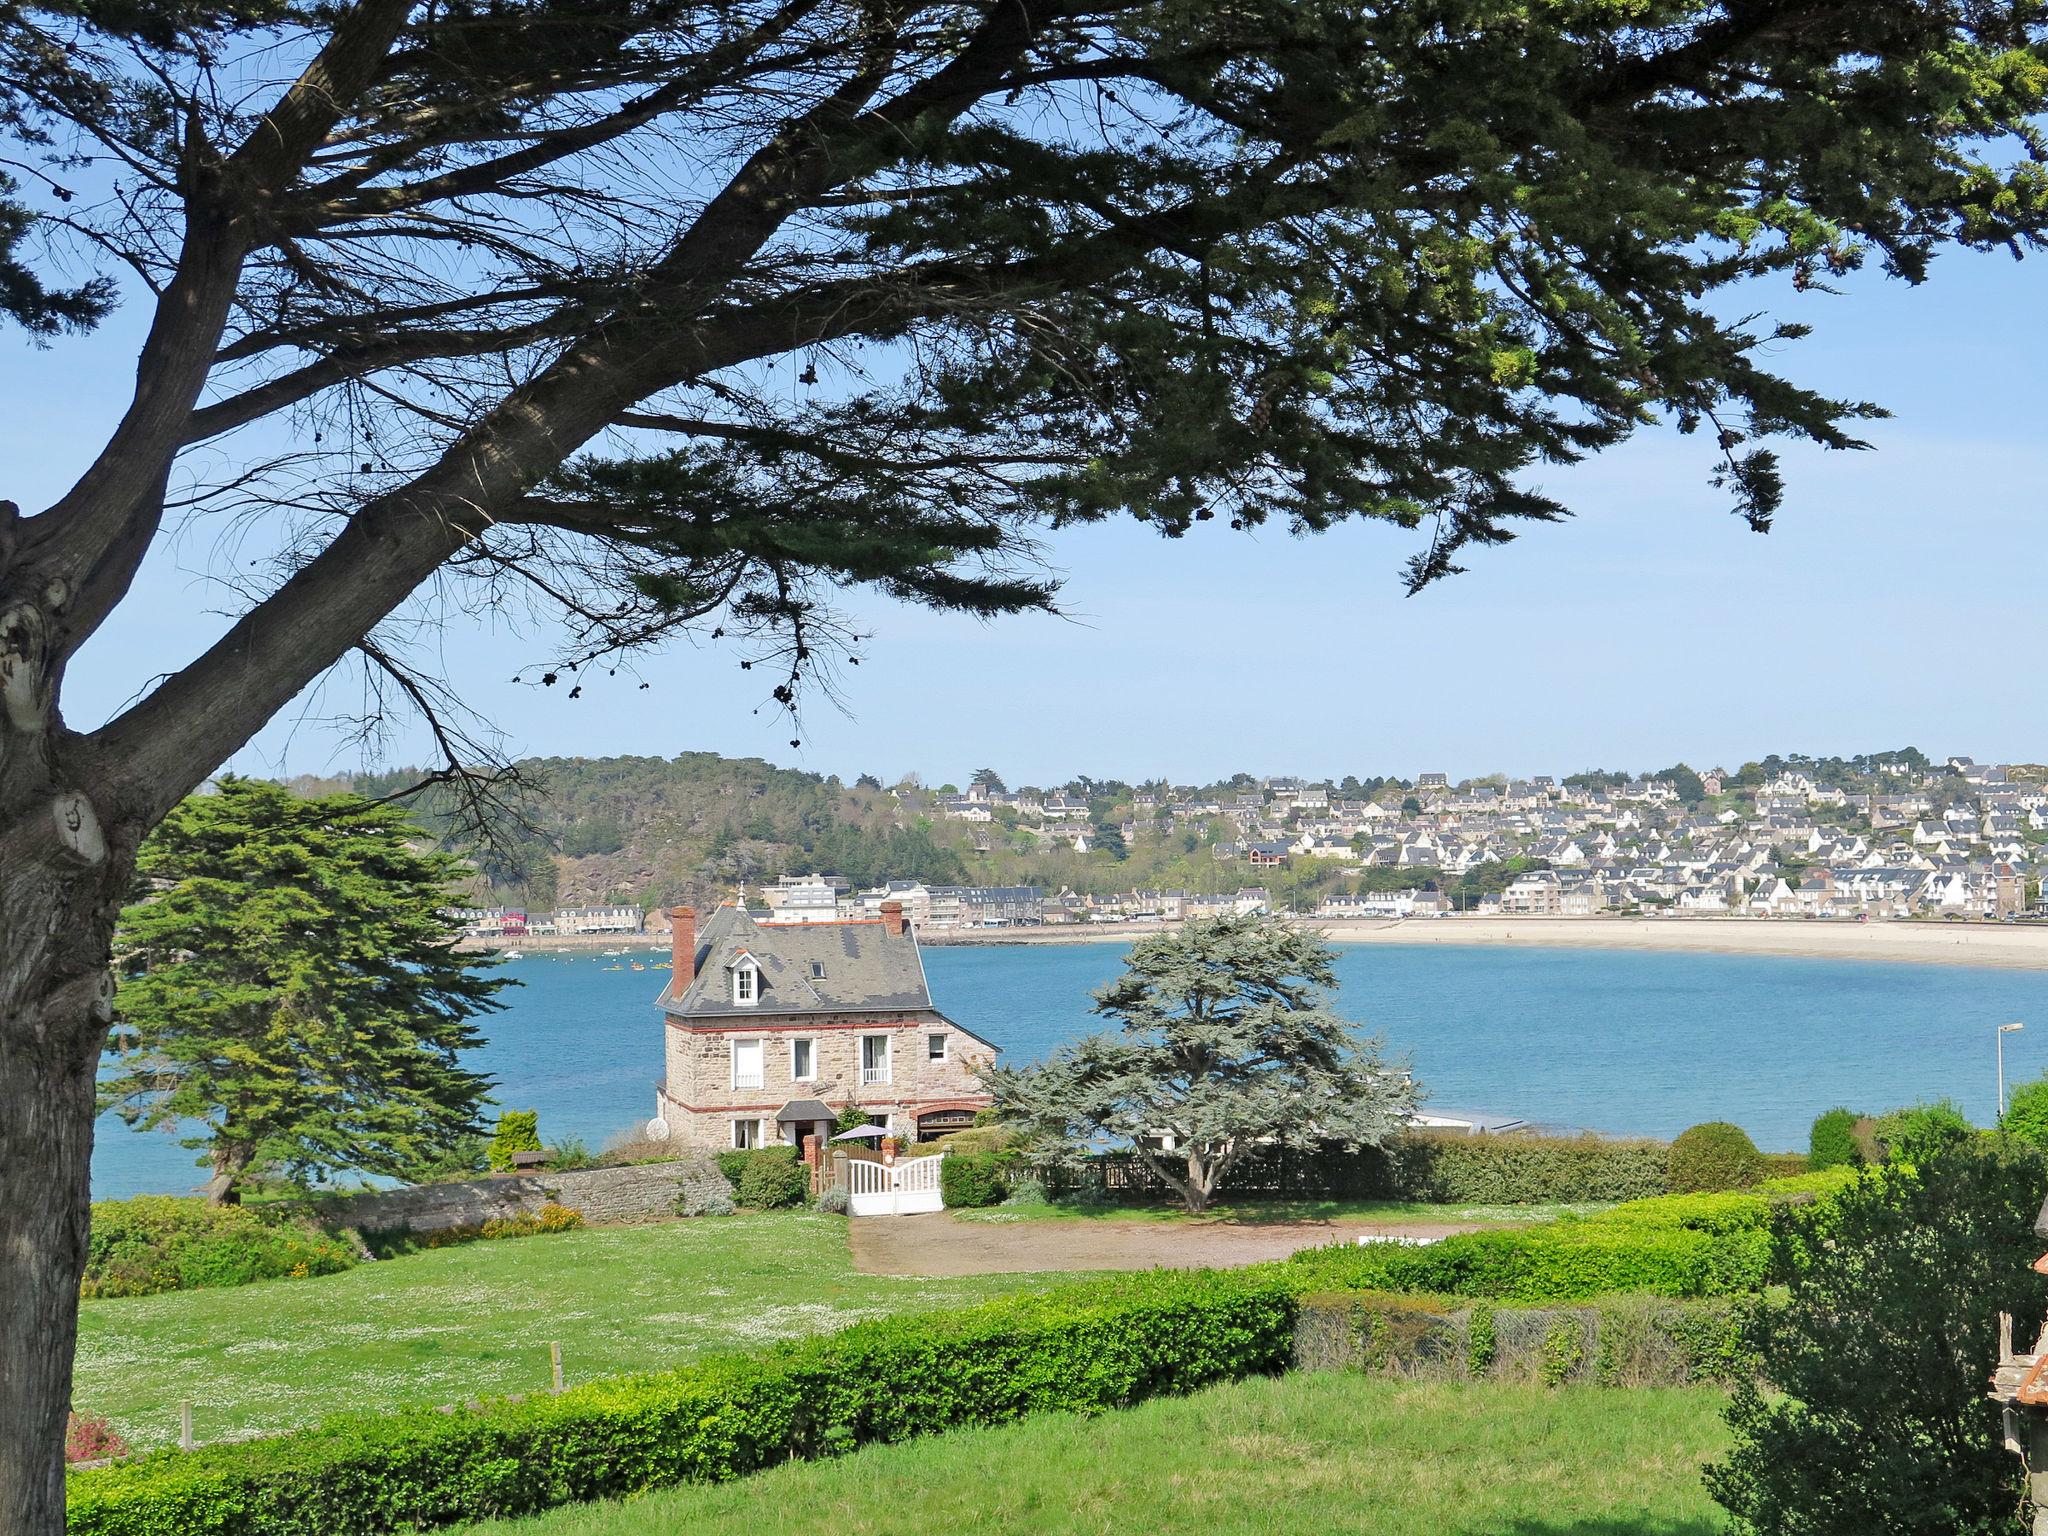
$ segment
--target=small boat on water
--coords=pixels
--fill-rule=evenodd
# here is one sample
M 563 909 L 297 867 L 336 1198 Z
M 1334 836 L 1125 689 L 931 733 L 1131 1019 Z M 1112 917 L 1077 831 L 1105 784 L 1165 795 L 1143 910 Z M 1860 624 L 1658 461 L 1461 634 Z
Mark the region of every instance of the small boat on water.
M 602 951 L 604 957 L 611 958 L 619 957 L 624 953 L 620 950 L 616 949 Z
M 522 952 L 516 949 L 513 949 L 502 952 L 501 959 L 505 961 L 516 961 L 523 958 Z
M 624 968 L 619 964 L 615 963 L 602 968 L 604 971 L 618 971 Z
M 637 972 L 644 971 L 648 968 L 644 963 L 636 961 L 631 963 L 630 969 Z

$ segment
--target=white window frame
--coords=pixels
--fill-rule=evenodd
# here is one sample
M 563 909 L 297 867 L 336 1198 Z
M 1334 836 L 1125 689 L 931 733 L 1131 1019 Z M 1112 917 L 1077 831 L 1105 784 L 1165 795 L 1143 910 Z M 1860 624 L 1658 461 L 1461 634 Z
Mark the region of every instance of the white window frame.
M 765 1043 L 758 1038 L 734 1039 L 729 1042 L 729 1059 L 730 1085 L 734 1090 L 765 1087 Z M 742 1081 L 738 1068 L 739 1050 L 742 1045 L 753 1045 L 756 1049 L 757 1075 L 754 1081 Z
M 736 1117 L 731 1121 L 732 1130 L 731 1137 L 733 1150 L 746 1150 L 757 1149 L 765 1145 L 761 1128 L 762 1122 L 759 1117 Z M 742 1127 L 752 1127 L 751 1131 L 743 1138 Z
M 861 1086 L 886 1086 L 893 1082 L 893 1036 L 885 1033 L 877 1034 L 865 1034 L 861 1036 L 859 1068 Z M 868 1043 L 871 1039 L 883 1041 L 882 1061 L 879 1070 L 868 1065 Z
M 732 982 L 732 1000 L 735 1006 L 751 1007 L 757 1005 L 760 997 L 760 984 L 759 967 L 750 959 L 745 959 L 734 967 Z
M 927 1032 L 926 1037 L 926 1061 L 943 1063 L 949 1060 L 950 1052 L 950 1032 Z M 938 1047 L 936 1055 L 932 1049 L 935 1041 Z
M 817 1040 L 811 1037 L 792 1038 L 790 1045 L 790 1071 L 792 1081 L 816 1081 L 818 1074 Z M 807 1049 L 809 1057 L 808 1070 L 799 1071 L 798 1066 L 798 1051 L 800 1047 Z

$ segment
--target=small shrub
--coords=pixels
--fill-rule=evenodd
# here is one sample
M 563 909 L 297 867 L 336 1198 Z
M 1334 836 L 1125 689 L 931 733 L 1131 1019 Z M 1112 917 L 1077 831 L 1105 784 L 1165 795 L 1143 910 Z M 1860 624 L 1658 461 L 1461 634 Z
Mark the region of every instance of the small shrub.
M 1545 1386 L 1554 1388 L 1565 1384 L 1577 1374 L 1585 1361 L 1584 1325 L 1576 1315 L 1567 1315 L 1554 1321 L 1545 1333 L 1539 1371 L 1540 1379 Z
M 67 1464 L 114 1459 L 128 1455 L 129 1447 L 105 1417 L 78 1413 L 74 1410 L 68 1420 L 65 1444 L 65 1460 Z
M 518 1111 L 502 1111 L 497 1121 L 486 1154 L 489 1167 L 495 1171 L 504 1172 L 513 1170 L 515 1153 L 540 1152 L 543 1148 L 538 1133 L 538 1112 L 534 1110 Z
M 1760 1182 L 1764 1176 L 1764 1163 L 1749 1135 L 1738 1126 L 1728 1122 L 1707 1122 L 1687 1129 L 1672 1143 L 1667 1160 L 1667 1180 L 1673 1193 L 1686 1193 L 1746 1189 Z
M 1000 1203 L 1007 1193 L 999 1161 L 995 1156 L 983 1152 L 946 1156 L 939 1170 L 941 1194 L 946 1207 L 968 1209 L 986 1207 Z
M 694 1214 L 701 1216 L 719 1217 L 730 1216 L 736 1212 L 733 1200 L 728 1196 L 713 1194 L 703 1199 L 697 1206 Z
M 564 1172 L 598 1167 L 598 1158 L 592 1154 L 582 1139 L 571 1137 L 544 1149 L 547 1157 L 547 1166 L 551 1171 Z
M 1467 1335 L 1467 1365 L 1469 1373 L 1475 1377 L 1484 1377 L 1491 1368 L 1497 1355 L 1497 1339 L 1495 1309 L 1489 1302 L 1481 1301 L 1474 1304 L 1469 1315 Z
M 1864 1156 L 1855 1134 L 1858 1115 L 1843 1106 L 1829 1110 L 1818 1116 L 1811 1127 L 1809 1146 L 1809 1167 L 1817 1171 L 1835 1167 L 1856 1167 L 1864 1164 Z
M 350 1245 L 321 1229 L 301 1211 L 281 1206 L 211 1206 L 194 1197 L 144 1196 L 122 1201 L 95 1202 L 92 1208 L 87 1263 L 80 1291 L 84 1298 L 136 1296 L 175 1290 L 229 1286 L 264 1280 L 336 1273 L 353 1267 L 357 1255 Z
M 1975 1130 L 1954 1101 L 1943 1099 L 1896 1110 L 1878 1119 L 1874 1134 L 1887 1162 L 1916 1165 L 1930 1161 L 1970 1140 Z
M 1002 1203 L 1006 1207 L 1043 1208 L 1052 1203 L 1042 1182 L 1033 1178 L 1024 1178 L 1011 1186 Z
M 763 1211 L 802 1208 L 809 1201 L 809 1171 L 793 1146 L 776 1146 L 722 1154 L 716 1161 L 732 1187 L 737 1205 Z
M 842 1186 L 832 1186 L 821 1192 L 814 1204 L 814 1209 L 820 1213 L 843 1215 L 848 1213 L 850 1205 L 849 1192 Z

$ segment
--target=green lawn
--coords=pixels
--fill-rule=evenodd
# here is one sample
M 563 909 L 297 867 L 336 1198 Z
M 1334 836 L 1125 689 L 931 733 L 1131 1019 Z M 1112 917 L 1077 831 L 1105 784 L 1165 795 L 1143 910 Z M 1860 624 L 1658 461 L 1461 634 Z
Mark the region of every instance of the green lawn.
M 1586 1214 L 1611 1208 L 1605 1203 L 1491 1205 L 1467 1205 L 1347 1200 L 1249 1200 L 1220 1202 L 1201 1216 L 1192 1216 L 1179 1207 L 1155 1204 L 1086 1206 L 1062 1203 L 953 1211 L 958 1219 L 1000 1222 L 1031 1220 L 1153 1221 L 1186 1223 L 1215 1222 L 1278 1224 L 1345 1220 L 1391 1224 L 1508 1223 L 1549 1221 L 1565 1214 Z
M 681 1489 L 471 1528 L 470 1536 L 852 1536 L 891 1536 L 918 1531 L 1090 1536 L 1133 1531 L 1199 1532 L 1206 1536 L 1265 1536 L 1274 1532 L 1351 1532 L 1382 1536 L 1713 1536 L 1724 1524 L 1700 1485 L 1699 1465 L 1722 1450 L 1721 1393 L 1705 1389 L 1546 1389 L 1485 1384 L 1407 1384 L 1340 1373 L 1301 1373 L 1224 1386 L 1094 1419 L 1059 1416 L 864 1450 L 839 1461 L 790 1465 L 732 1483 Z
M 138 1449 L 176 1439 L 180 1399 L 191 1399 L 199 1441 L 298 1427 L 340 1410 L 442 1402 L 542 1388 L 549 1383 L 549 1341 L 563 1343 L 567 1381 L 675 1365 L 707 1352 L 738 1350 L 887 1313 L 959 1305 L 1062 1278 L 1049 1275 L 913 1279 L 858 1275 L 848 1260 L 844 1218 L 796 1213 L 715 1218 L 465 1245 L 369 1264 L 344 1274 L 82 1304 L 75 1401 L 82 1411 L 105 1414 Z

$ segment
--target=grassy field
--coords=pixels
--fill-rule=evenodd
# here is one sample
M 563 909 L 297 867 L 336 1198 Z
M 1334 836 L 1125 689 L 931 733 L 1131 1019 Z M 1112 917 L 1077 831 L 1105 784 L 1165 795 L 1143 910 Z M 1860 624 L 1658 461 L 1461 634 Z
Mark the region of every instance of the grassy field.
M 716 1218 L 466 1245 L 370 1264 L 340 1275 L 82 1304 L 75 1402 L 82 1411 L 105 1414 L 138 1449 L 175 1440 L 180 1399 L 191 1399 L 199 1441 L 294 1428 L 340 1410 L 444 1402 L 546 1387 L 550 1341 L 562 1342 L 568 1381 L 674 1365 L 708 1352 L 742 1349 L 887 1313 L 965 1304 L 1059 1278 L 1041 1275 L 911 1279 L 860 1275 L 849 1264 L 843 1218 L 794 1213 Z
M 1316 1200 L 1249 1200 L 1220 1202 L 1200 1216 L 1192 1216 L 1179 1207 L 1159 1204 L 1087 1206 L 1061 1203 L 996 1207 L 952 1212 L 958 1219 L 985 1221 L 1147 1221 L 1177 1223 L 1291 1224 L 1327 1221 L 1354 1221 L 1396 1224 L 1513 1223 L 1547 1221 L 1564 1214 L 1585 1214 L 1612 1208 L 1605 1204 L 1463 1205 L 1381 1201 Z
M 1277 1531 L 1369 1533 L 1373 1536 L 1713 1536 L 1724 1524 L 1702 1489 L 1699 1466 L 1722 1450 L 1721 1394 L 1707 1389 L 1615 1390 L 1398 1383 L 1339 1373 L 1302 1373 L 1224 1386 L 1096 1419 L 1060 1416 L 865 1450 L 839 1461 L 791 1465 L 729 1484 L 672 1490 L 625 1502 L 574 1507 L 527 1520 L 468 1528 L 470 1536 L 816 1536 L 895 1536 L 907 1530 L 1093 1536 L 1126 1531 L 1197 1531 L 1209 1536 L 1263 1536 Z

